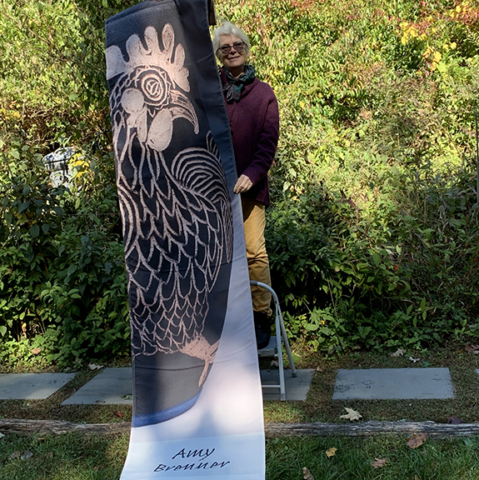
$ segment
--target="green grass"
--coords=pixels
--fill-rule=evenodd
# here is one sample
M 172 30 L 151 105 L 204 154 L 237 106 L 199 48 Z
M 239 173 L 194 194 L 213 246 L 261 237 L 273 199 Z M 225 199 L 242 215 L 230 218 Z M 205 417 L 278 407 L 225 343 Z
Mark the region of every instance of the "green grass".
M 302 467 L 307 467 L 316 480 L 351 479 L 365 480 L 369 479 L 394 480 L 477 480 L 479 476 L 479 438 L 471 438 L 442 441 L 428 439 L 425 444 L 415 450 L 408 448 L 405 436 L 389 436 L 364 439 L 330 437 L 326 438 L 278 438 L 267 441 L 267 480 L 302 480 Z M 9 435 L 0 440 L 0 480 L 118 480 L 128 449 L 128 435 L 95 437 L 70 434 L 59 437 L 48 436 L 44 437 L 34 436 L 24 437 Z M 375 470 L 371 465 L 376 458 L 389 459 L 384 467 Z M 28 459 L 10 458 L 14 452 L 22 453 L 27 450 L 34 455 Z M 336 456 L 328 458 L 324 452 L 331 447 L 337 448 Z
M 36 436 L 22 437 L 15 435 L 9 435 L 0 440 L 0 480 L 99 480 L 118 479 L 125 459 L 128 446 L 128 436 L 81 436 L 77 434 L 70 434 L 60 437 L 48 436 L 44 437 Z M 22 452 L 29 451 L 34 454 L 30 459 L 10 458 L 14 452 Z
M 369 479 L 394 480 L 470 480 L 479 478 L 479 439 L 464 439 L 449 441 L 428 441 L 416 450 L 409 449 L 405 437 L 393 436 L 364 439 L 343 439 L 335 437 L 324 438 L 299 438 L 275 439 L 268 442 L 267 455 L 267 480 L 298 480 L 303 478 L 302 468 L 307 467 L 316 480 L 351 479 L 365 480 Z M 389 459 L 383 468 L 374 469 L 371 465 L 376 458 Z M 325 452 L 332 447 L 337 448 L 336 456 L 328 458 Z

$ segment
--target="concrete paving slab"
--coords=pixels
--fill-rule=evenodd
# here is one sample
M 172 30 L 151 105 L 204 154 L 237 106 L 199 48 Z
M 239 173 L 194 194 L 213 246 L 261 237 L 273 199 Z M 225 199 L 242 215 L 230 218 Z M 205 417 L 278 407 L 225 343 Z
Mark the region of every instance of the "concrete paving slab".
M 102 371 L 70 397 L 62 403 L 62 405 L 101 404 L 132 404 L 132 369 L 128 367 L 123 368 L 106 368 Z
M 42 373 L 38 374 L 0 374 L 0 400 L 20 399 L 39 400 L 46 399 L 74 378 L 74 373 Z
M 362 399 L 443 399 L 454 398 L 453 386 L 450 373 L 448 368 L 391 368 L 387 369 L 370 369 L 338 370 L 333 397 L 333 400 Z
M 132 404 L 132 368 L 106 368 L 61 404 L 64 405 L 95 404 Z M 287 400 L 300 400 L 304 401 L 308 392 L 314 372 L 314 370 L 297 370 L 297 377 L 292 377 L 291 370 L 285 370 L 285 378 L 286 394 Z M 261 370 L 261 378 L 263 384 L 279 384 L 278 370 Z M 267 389 L 263 391 L 263 400 L 280 400 L 279 390 Z
M 296 370 L 297 376 L 295 377 L 292 376 L 292 371 L 288 369 L 289 370 L 284 370 L 286 398 L 287 401 L 305 401 L 308 393 L 314 373 L 314 369 L 306 369 Z M 280 393 L 279 388 L 275 389 L 269 388 L 264 389 L 264 385 L 279 385 L 279 370 L 260 370 L 261 382 L 263 386 L 263 400 L 280 400 Z

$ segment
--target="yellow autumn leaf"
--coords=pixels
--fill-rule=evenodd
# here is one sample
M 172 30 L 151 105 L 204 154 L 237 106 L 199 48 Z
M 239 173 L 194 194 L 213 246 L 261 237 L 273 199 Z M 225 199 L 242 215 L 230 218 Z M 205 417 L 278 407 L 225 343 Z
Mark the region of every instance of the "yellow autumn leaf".
M 387 458 L 381 459 L 375 458 L 375 463 L 374 461 L 371 465 L 372 468 L 379 468 L 383 467 L 387 463 L 389 459 Z
M 351 421 L 359 420 L 363 416 L 358 412 L 352 409 L 345 407 L 345 409 L 348 413 L 345 415 L 340 416 L 340 418 L 344 419 L 348 419 Z
M 330 458 L 336 455 L 337 448 L 333 447 L 331 447 L 325 452 L 328 458 Z

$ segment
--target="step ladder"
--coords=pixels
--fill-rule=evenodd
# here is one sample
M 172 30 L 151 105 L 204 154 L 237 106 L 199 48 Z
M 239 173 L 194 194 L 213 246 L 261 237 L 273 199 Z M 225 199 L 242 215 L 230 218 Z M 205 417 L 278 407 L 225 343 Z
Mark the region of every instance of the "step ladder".
M 273 357 L 277 355 L 278 359 L 279 385 L 262 385 L 262 389 L 279 389 L 280 393 L 280 400 L 285 401 L 286 397 L 283 357 L 282 346 L 284 345 L 289 361 L 290 366 L 293 378 L 297 376 L 296 370 L 291 351 L 277 295 L 271 287 L 263 283 L 256 281 L 250 281 L 250 285 L 260 287 L 269 291 L 273 299 L 275 311 L 275 326 L 276 336 L 271 336 L 269 344 L 258 351 L 259 357 Z

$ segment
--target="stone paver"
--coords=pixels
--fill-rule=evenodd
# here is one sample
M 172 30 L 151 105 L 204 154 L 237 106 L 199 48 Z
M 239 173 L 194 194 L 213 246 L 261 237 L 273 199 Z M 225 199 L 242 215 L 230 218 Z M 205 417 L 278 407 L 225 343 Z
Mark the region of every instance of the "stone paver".
M 129 366 L 124 368 L 106 368 L 102 371 L 70 397 L 61 404 L 63 405 L 94 404 L 132 404 L 132 370 Z
M 454 398 L 453 386 L 450 373 L 448 368 L 391 368 L 387 369 L 370 369 L 338 370 L 333 397 L 333 400 L 364 399 L 443 399 Z
M 37 400 L 41 400 L 46 399 L 74 378 L 75 374 L 61 373 L 44 373 L 32 374 L 0 374 L 0 400 L 20 399 Z
M 131 404 L 132 384 L 132 368 L 106 368 L 61 404 L 63 405 L 86 404 Z M 309 389 L 314 372 L 314 370 L 297 370 L 297 377 L 293 378 L 291 374 L 291 370 L 285 370 L 285 376 L 286 394 L 287 400 L 305 400 L 307 394 Z M 261 371 L 262 384 L 279 384 L 278 370 L 270 370 L 266 371 Z M 265 389 L 262 397 L 266 400 L 280 400 L 279 389 Z
M 296 370 L 297 376 L 293 378 L 291 370 L 285 370 L 284 373 L 285 381 L 286 401 L 305 401 L 308 393 L 314 373 L 314 369 L 302 369 L 300 370 Z M 262 385 L 279 385 L 279 370 L 261 370 L 260 372 Z M 263 388 L 263 400 L 280 400 L 280 393 L 279 388 L 277 389 Z

